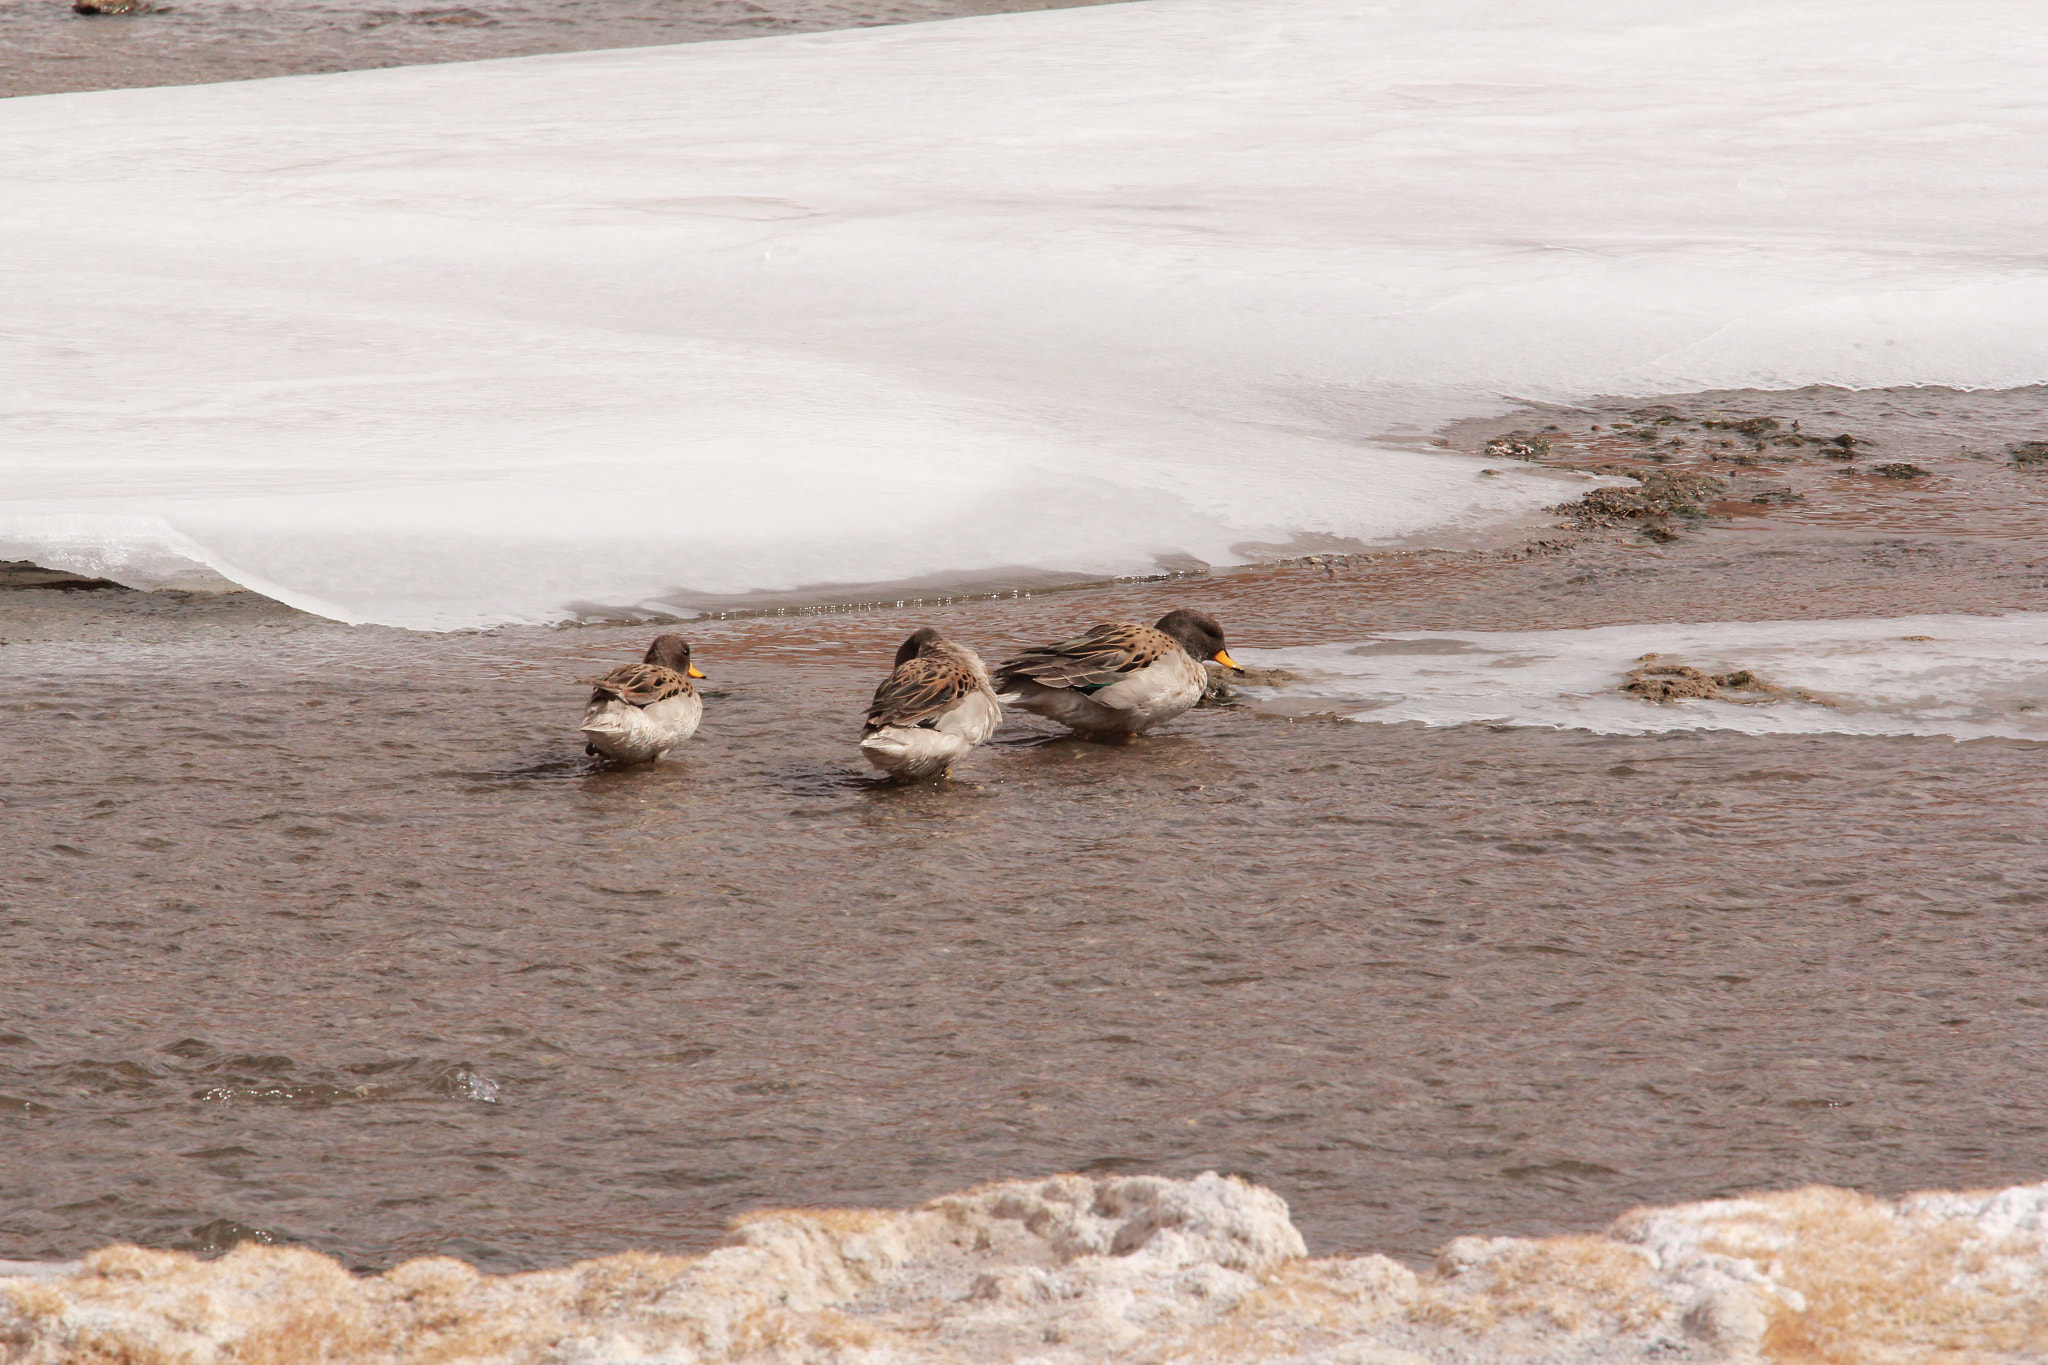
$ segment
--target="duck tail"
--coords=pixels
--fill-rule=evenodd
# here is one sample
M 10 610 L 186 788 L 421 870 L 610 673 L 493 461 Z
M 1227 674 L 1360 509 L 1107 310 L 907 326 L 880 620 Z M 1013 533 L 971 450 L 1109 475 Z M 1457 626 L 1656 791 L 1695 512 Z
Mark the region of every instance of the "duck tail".
M 940 775 L 970 746 L 962 744 L 957 737 L 921 727 L 882 726 L 864 735 L 859 746 L 863 755 L 870 764 L 899 779 L 913 780 Z
M 861 749 L 884 753 L 901 753 L 908 747 L 905 736 L 894 727 L 880 727 L 864 735 L 858 744 Z
M 580 733 L 603 735 L 616 735 L 625 733 L 627 729 L 626 717 L 621 712 L 623 704 L 615 698 L 608 697 L 601 700 L 595 700 L 586 712 L 579 729 Z

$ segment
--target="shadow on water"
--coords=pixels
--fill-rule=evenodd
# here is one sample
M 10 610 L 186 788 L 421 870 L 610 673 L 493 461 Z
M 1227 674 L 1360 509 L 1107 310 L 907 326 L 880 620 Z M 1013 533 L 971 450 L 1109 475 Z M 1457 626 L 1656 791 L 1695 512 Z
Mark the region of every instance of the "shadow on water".
M 443 772 L 438 775 L 477 784 L 499 784 L 560 782 L 588 776 L 596 765 L 586 757 L 550 756 L 502 768 L 455 770 Z
M 875 775 L 873 771 L 832 764 L 801 764 L 781 767 L 767 774 L 767 780 L 776 789 L 789 795 L 812 798 L 842 796 L 890 789 L 892 785 L 886 777 Z

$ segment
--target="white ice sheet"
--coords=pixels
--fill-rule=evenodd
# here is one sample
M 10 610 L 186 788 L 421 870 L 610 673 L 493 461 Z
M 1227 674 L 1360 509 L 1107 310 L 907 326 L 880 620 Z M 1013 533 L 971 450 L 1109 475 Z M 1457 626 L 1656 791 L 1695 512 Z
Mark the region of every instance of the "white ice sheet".
M 843 33 L 0 102 L 0 552 L 151 583 L 192 577 L 198 564 L 330 616 L 439 628 L 559 617 L 569 605 L 1023 567 L 1134 573 L 1175 552 L 1221 563 L 1300 531 L 1381 540 L 1485 524 L 1557 500 L 1554 485 L 1403 446 L 1442 421 L 1529 397 L 1808 383 L 2004 385 L 2048 379 L 2048 289 L 2039 226 L 2048 220 L 2048 29 L 2034 0 L 1542 0 L 1140 0 L 1136 3 Z
M 1764 733 L 1827 733 L 2048 739 L 2048 612 L 1995 616 L 1932 615 L 1884 619 L 1636 625 L 1532 632 L 1401 632 L 1366 643 L 1279 650 L 1233 650 L 1242 662 L 1300 671 L 1305 681 L 1254 695 L 1284 697 L 1291 708 L 1318 697 L 1361 721 L 1451 724 L 1482 721 L 1630 734 L 1717 729 Z M 1617 691 L 1626 674 L 1647 654 L 1714 672 L 1747 667 L 1781 688 L 1808 690 L 1823 701 L 1785 700 L 1757 704 L 1699 700 L 1657 703 Z

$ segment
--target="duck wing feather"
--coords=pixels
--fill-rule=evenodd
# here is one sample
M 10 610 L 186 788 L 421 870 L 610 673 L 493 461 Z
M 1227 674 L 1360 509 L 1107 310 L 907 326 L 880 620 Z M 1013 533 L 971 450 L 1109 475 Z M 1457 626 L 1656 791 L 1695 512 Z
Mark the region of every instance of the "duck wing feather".
M 959 660 L 936 656 L 923 656 L 904 661 L 878 686 L 866 715 L 865 730 L 870 731 L 886 726 L 914 726 L 943 714 L 963 698 L 983 687 L 974 669 Z
M 998 691 L 1008 691 L 1027 679 L 1047 687 L 1091 691 L 1115 684 L 1134 672 L 1147 668 L 1180 647 L 1174 640 L 1151 627 L 1128 623 L 1101 623 L 1081 636 L 1056 644 L 1028 650 L 1001 664 L 994 676 Z
M 594 688 L 591 699 L 593 705 L 611 697 L 641 707 L 693 691 L 690 680 L 681 673 L 662 665 L 645 663 L 633 663 L 618 667 L 600 678 L 585 680 Z

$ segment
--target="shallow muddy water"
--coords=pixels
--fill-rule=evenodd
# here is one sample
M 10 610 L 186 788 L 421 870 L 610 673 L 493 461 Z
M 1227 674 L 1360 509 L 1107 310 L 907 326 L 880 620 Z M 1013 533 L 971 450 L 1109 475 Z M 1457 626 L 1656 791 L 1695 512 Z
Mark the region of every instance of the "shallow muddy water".
M 254 1235 L 307 1244 L 367 1267 L 439 1250 L 497 1269 L 554 1264 L 609 1250 L 705 1246 L 733 1213 L 772 1204 L 900 1204 L 982 1180 L 1042 1172 L 1242 1172 L 1284 1194 L 1313 1250 L 1427 1254 L 1449 1235 L 1597 1228 L 1629 1205 L 1826 1181 L 1875 1193 L 2038 1179 L 2048 1127 L 2048 881 L 2041 749 L 2025 742 L 1364 725 L 1267 704 L 1200 710 L 1133 747 L 1075 744 L 1024 718 L 941 787 L 877 788 L 854 756 L 856 716 L 899 639 L 929 621 L 994 655 L 1092 621 L 1201 605 L 1247 650 L 1370 638 L 1373 631 L 2043 609 L 2043 578 L 2014 539 L 1898 531 L 1878 518 L 1852 531 L 1755 518 L 1651 540 L 1623 525 L 1518 554 L 1411 555 L 947 606 L 692 623 L 708 710 L 685 760 L 633 772 L 591 768 L 574 741 L 580 678 L 639 652 L 648 625 L 436 637 L 331 625 L 255 600 L 32 589 L 0 597 L 9 883 L 0 895 L 0 1258 L 66 1257 L 113 1240 L 212 1248 Z

